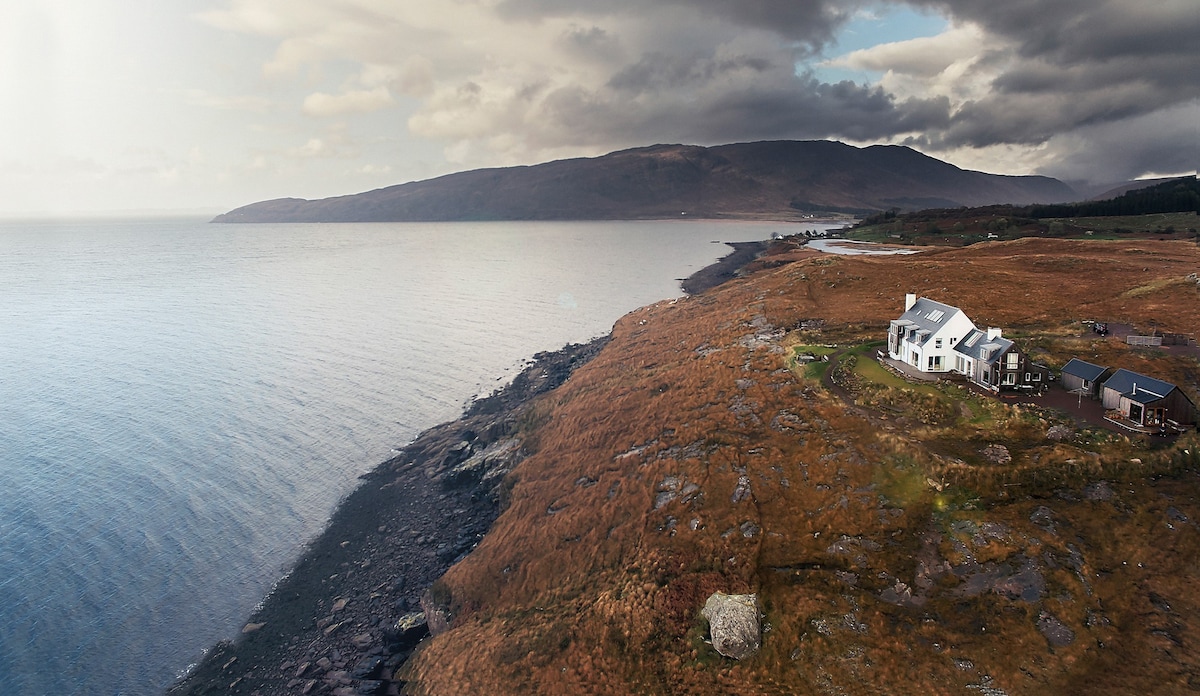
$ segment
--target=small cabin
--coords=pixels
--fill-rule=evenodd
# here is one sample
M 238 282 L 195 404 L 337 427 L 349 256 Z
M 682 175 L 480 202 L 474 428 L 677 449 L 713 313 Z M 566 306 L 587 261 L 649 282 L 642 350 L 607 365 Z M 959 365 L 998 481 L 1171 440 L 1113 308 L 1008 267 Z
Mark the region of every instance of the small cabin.
M 1099 397 L 1100 386 L 1106 375 L 1110 372 L 1109 368 L 1093 364 L 1073 357 L 1061 370 L 1061 381 L 1064 388 L 1071 393 L 1078 394 L 1094 399 Z
M 1103 406 L 1118 413 L 1121 418 L 1140 428 L 1162 428 L 1176 426 L 1190 426 L 1196 423 L 1195 405 L 1177 386 L 1124 369 L 1119 369 L 1102 384 L 1101 393 Z

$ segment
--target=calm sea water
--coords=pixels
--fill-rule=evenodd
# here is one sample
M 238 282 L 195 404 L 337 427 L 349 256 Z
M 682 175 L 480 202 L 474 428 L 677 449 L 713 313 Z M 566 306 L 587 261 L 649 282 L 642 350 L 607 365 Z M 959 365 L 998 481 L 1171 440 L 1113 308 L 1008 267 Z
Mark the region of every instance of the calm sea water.
M 528 355 L 603 334 L 626 311 L 679 293 L 677 280 L 729 251 L 712 241 L 748 241 L 795 229 L 789 225 L 689 222 L 420 224 L 224 226 L 190 220 L 0 223 L 0 694 L 157 694 L 218 639 L 234 637 L 247 616 L 362 475 L 427 426 L 455 417 L 470 397 L 489 392 L 515 373 Z

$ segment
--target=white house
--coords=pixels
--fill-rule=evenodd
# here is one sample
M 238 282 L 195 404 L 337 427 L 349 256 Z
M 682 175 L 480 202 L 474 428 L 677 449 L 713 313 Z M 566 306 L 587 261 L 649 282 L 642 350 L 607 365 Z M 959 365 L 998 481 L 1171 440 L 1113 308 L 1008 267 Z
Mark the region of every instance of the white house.
M 960 309 L 922 297 L 918 299 L 915 294 L 906 294 L 905 311 L 898 319 L 891 321 L 888 333 L 888 354 L 892 359 L 904 362 L 924 372 L 947 372 L 954 368 L 953 358 L 955 346 L 960 340 L 978 329 Z

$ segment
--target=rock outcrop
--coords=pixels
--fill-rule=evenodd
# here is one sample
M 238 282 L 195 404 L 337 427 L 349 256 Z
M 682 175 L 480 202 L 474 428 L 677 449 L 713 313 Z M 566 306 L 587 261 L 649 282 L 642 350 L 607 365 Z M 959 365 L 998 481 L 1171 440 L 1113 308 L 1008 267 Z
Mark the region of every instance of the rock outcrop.
M 757 652 L 761 644 L 761 628 L 756 594 L 744 594 L 730 595 L 718 592 L 709 597 L 701 613 L 710 622 L 710 633 L 713 647 L 724 656 L 739 660 L 744 659 Z

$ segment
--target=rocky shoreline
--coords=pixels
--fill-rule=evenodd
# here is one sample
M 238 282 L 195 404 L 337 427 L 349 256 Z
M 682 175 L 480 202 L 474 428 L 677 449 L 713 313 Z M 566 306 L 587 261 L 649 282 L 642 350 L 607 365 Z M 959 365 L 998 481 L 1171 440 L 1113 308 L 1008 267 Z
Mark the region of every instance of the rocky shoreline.
M 537 418 L 530 407 L 536 398 L 562 384 L 574 370 L 598 354 L 608 340 L 607 335 L 585 344 L 571 344 L 557 351 L 539 353 L 510 384 L 471 405 L 460 418 L 428 429 L 393 457 L 362 477 L 363 483 L 339 505 L 324 532 L 309 544 L 297 564 L 255 611 L 236 640 L 217 643 L 188 675 L 168 690 L 167 696 L 325 694 L 340 696 L 401 693 L 403 682 L 393 677 L 421 639 L 450 620 L 439 603 L 436 582 L 448 568 L 472 550 L 504 507 L 505 477 L 536 446 L 527 429 Z M 771 248 L 771 241 L 730 243 L 734 251 L 680 282 L 685 293 L 698 294 L 729 280 Z
M 312 694 L 396 694 L 403 685 L 391 677 L 429 629 L 420 614 L 423 604 L 436 629 L 436 593 L 428 592 L 438 578 L 476 545 L 503 507 L 504 477 L 535 445 L 527 438 L 528 408 L 536 397 L 557 387 L 579 366 L 597 355 L 608 337 L 539 354 L 510 384 L 471 405 L 460 419 L 431 428 L 363 478 L 363 483 L 340 504 L 324 532 L 311 542 L 296 565 L 252 615 L 237 640 L 218 643 L 186 678 L 169 689 L 170 696 Z

